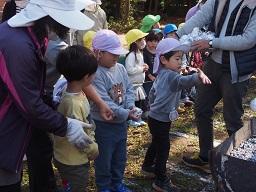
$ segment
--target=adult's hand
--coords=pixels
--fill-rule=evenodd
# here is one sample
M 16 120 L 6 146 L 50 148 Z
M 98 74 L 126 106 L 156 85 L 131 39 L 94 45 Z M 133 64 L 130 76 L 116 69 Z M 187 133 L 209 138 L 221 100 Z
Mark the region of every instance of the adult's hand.
M 199 41 L 194 41 L 192 44 L 191 50 L 192 49 L 194 51 L 200 51 L 205 50 L 210 48 L 209 41 L 210 40 L 197 40 Z
M 90 137 L 84 132 L 83 128 L 91 128 L 94 126 L 91 124 L 85 123 L 81 121 L 75 119 L 69 118 L 67 118 L 68 122 L 67 132 L 66 136 L 69 142 L 73 144 L 79 149 L 83 149 L 87 147 L 88 145 L 92 143 L 92 141 Z

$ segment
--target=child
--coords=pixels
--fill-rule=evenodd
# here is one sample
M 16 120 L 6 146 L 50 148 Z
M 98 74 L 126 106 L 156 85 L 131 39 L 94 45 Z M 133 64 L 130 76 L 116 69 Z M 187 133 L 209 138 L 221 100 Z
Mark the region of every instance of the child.
M 129 76 L 129 78 L 133 85 L 135 94 L 135 106 L 142 109 L 144 111 L 146 111 L 146 103 L 145 105 L 146 94 L 144 90 L 143 86 L 142 86 L 145 80 L 145 72 L 148 71 L 148 65 L 144 63 L 143 55 L 142 51 L 145 47 L 146 46 L 145 37 L 149 33 L 144 33 L 141 31 L 137 29 L 133 29 L 129 31 L 128 31 L 126 35 L 125 36 L 128 44 L 129 50 L 129 52 L 126 57 L 125 63 L 125 67 Z M 142 121 L 138 123 L 140 123 L 143 125 L 146 123 Z
M 169 38 L 173 37 L 171 38 L 175 38 L 176 34 L 175 34 L 177 30 L 177 26 L 174 24 L 169 24 L 165 25 L 163 32 L 164 33 L 164 37 L 166 38 L 170 37 Z
M 90 106 L 85 94 L 82 92 L 82 88 L 90 85 L 95 73 L 97 69 L 97 61 L 92 51 L 81 46 L 72 46 L 61 51 L 57 58 L 56 65 L 58 71 L 63 74 L 67 81 L 67 87 L 62 96 L 58 109 L 59 112 L 68 117 L 77 119 L 84 122 L 89 123 L 89 118 Z M 60 174 L 64 187 L 71 187 L 71 191 L 79 192 L 83 192 L 87 191 L 89 165 L 89 161 L 95 159 L 98 154 L 98 147 L 94 140 L 94 128 L 91 124 L 84 130 L 91 139 L 91 143 L 83 152 L 68 142 L 67 138 L 64 137 L 54 136 L 54 162 Z
M 95 36 L 96 32 L 94 31 L 89 31 L 85 33 L 83 37 L 83 46 L 90 49 L 91 51 L 92 49 L 92 43 L 93 39 Z
M 146 72 L 146 76 L 145 81 L 154 81 L 156 77 L 156 74 L 153 73 L 154 58 L 155 58 L 156 47 L 160 40 L 162 40 L 163 36 L 163 35 L 161 32 L 161 30 L 151 30 L 147 36 L 145 38 L 146 42 L 146 46 L 143 50 L 143 57 L 145 64 L 147 64 L 149 68 L 150 69 Z
M 123 177 L 125 168 L 126 160 L 127 125 L 127 119 L 129 118 L 135 120 L 139 119 L 134 113 L 134 96 L 132 84 L 130 82 L 126 71 L 123 65 L 117 63 L 119 56 L 128 52 L 121 47 L 121 43 L 117 34 L 110 30 L 102 30 L 97 32 L 95 37 L 93 40 L 93 48 L 98 60 L 99 64 L 93 84 L 101 98 L 107 103 L 114 113 L 114 117 L 112 121 L 106 121 L 101 118 L 99 108 L 93 103 L 91 107 L 91 113 L 97 127 L 95 135 L 99 148 L 99 155 L 95 162 L 96 185 L 99 192 L 109 192 L 113 191 L 118 192 L 131 192 L 123 183 Z
M 184 113 L 186 111 L 184 107 L 182 106 L 191 106 L 193 103 L 188 96 L 189 94 L 187 90 L 185 89 L 183 89 L 181 93 L 181 98 L 180 102 L 181 104 L 179 108 L 178 107 L 178 112 L 180 113 Z M 176 36 L 177 26 L 174 24 L 167 24 L 163 30 L 165 38 L 175 38 Z M 188 64 L 187 58 L 185 53 L 182 58 L 182 64 L 181 68 L 182 73 L 186 71 L 186 68 Z
M 140 30 L 145 33 L 146 33 L 153 29 L 159 29 L 161 27 L 159 22 L 161 18 L 160 15 L 155 15 L 157 16 L 151 15 L 147 15 L 143 18 Z
M 211 83 L 207 76 L 199 69 L 194 69 L 198 72 L 191 75 L 185 76 L 180 75 L 179 71 L 180 71 L 182 56 L 183 55 L 182 51 L 186 51 L 187 47 L 180 44 L 178 40 L 171 38 L 167 38 L 161 41 L 160 41 L 156 49 L 155 67 L 159 68 L 160 67 L 158 75 L 154 83 L 149 95 L 150 108 L 148 124 L 152 135 L 152 141 L 147 151 L 142 168 L 142 172 L 156 176 L 155 180 L 151 186 L 157 191 L 166 192 L 173 192 L 175 187 L 171 183 L 166 174 L 166 163 L 168 159 L 170 146 L 169 139 L 169 133 L 171 122 L 178 118 L 177 108 L 179 105 L 180 94 L 182 89 L 194 86 L 196 83 L 201 82 L 205 84 L 209 84 Z

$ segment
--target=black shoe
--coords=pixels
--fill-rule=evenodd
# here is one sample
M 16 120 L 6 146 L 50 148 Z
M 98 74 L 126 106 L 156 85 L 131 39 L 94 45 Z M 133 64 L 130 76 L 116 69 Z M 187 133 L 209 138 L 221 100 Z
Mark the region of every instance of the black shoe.
M 162 181 L 157 179 L 153 182 L 152 187 L 155 191 L 160 192 L 178 192 L 179 190 L 176 186 L 172 184 L 169 178 L 166 178 L 166 179 Z
M 155 176 L 155 165 L 151 165 L 153 166 L 142 166 L 141 170 L 141 174 L 142 174 L 146 177 L 150 178 L 154 178 Z
M 197 168 L 209 174 L 211 173 L 208 161 L 203 161 L 200 157 L 194 158 L 187 157 L 183 157 L 182 160 L 184 164 L 190 167 Z

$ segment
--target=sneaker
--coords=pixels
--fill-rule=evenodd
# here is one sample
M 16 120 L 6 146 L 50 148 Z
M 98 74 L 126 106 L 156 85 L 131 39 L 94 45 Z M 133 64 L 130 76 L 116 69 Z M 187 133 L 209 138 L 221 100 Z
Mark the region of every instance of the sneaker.
M 128 123 L 129 126 L 134 127 L 136 128 L 137 127 L 141 125 L 137 122 L 132 120 L 129 120 Z
M 150 178 L 154 178 L 155 176 L 155 165 L 151 165 L 153 166 L 142 166 L 141 171 L 141 175 L 142 173 L 145 177 Z
M 157 179 L 153 182 L 152 187 L 155 191 L 160 192 L 178 192 L 179 190 L 176 186 L 172 184 L 169 178 L 167 178 L 163 181 Z
M 139 122 L 138 120 L 139 126 L 144 126 L 148 124 L 145 122 L 146 121 L 141 120 Z
M 194 104 L 193 100 L 192 102 L 188 96 L 184 97 L 186 98 L 180 99 L 180 103 L 184 103 L 185 108 L 186 107 L 189 107 L 193 105 Z
M 194 158 L 187 157 L 183 157 L 182 160 L 184 164 L 190 167 L 197 168 L 209 174 L 211 173 L 208 161 L 203 161 L 200 157 Z
M 117 186 L 115 190 L 112 190 L 112 192 L 133 192 L 131 190 L 127 188 L 124 184 L 121 184 Z

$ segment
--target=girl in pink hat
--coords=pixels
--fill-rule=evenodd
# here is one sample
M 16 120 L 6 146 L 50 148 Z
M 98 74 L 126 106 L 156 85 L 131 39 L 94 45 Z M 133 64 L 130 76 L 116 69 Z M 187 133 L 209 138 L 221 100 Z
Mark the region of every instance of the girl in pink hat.
M 114 117 L 112 121 L 106 121 L 100 116 L 98 107 L 92 104 L 91 109 L 91 114 L 96 125 L 95 136 L 99 149 L 99 155 L 95 162 L 95 172 L 97 188 L 99 192 L 131 192 L 123 183 L 123 179 L 126 162 L 127 119 L 138 120 L 139 117 L 135 116 L 133 86 L 129 80 L 127 72 L 122 64 L 117 63 L 119 56 L 127 53 L 127 51 L 122 48 L 121 43 L 117 34 L 110 30 L 102 30 L 97 32 L 93 41 L 93 48 L 98 59 L 99 66 L 98 67 L 93 84 L 99 94 L 112 110 L 114 113 Z

